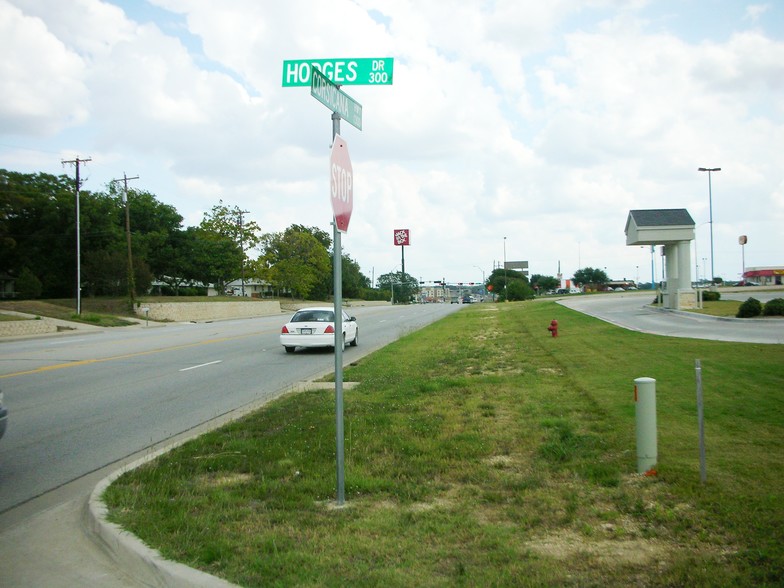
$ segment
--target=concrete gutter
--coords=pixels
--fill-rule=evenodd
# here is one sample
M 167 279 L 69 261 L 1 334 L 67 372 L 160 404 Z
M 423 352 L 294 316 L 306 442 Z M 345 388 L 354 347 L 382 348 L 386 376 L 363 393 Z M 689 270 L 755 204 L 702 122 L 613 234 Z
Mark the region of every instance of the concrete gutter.
M 118 566 L 135 579 L 147 585 L 164 588 L 187 588 L 192 587 L 227 588 L 237 586 L 222 579 L 165 558 L 156 550 L 149 547 L 134 535 L 108 520 L 108 510 L 101 496 L 111 484 L 125 472 L 140 466 L 177 446 L 173 445 L 165 449 L 151 454 L 118 470 L 101 481 L 95 488 L 91 494 L 85 510 L 85 525 L 101 548 Z
M 102 497 L 111 484 L 125 473 L 152 461 L 191 439 L 239 418 L 268 404 L 269 398 L 260 403 L 238 409 L 190 432 L 164 447 L 154 451 L 122 467 L 101 480 L 90 494 L 83 516 L 83 524 L 99 547 L 123 572 L 146 585 L 164 588 L 187 588 L 192 587 L 227 588 L 236 586 L 230 582 L 163 557 L 159 551 L 151 548 L 134 535 L 108 520 L 108 509 Z M 324 374 L 309 381 L 298 382 L 279 391 L 274 397 L 310 390 L 328 390 L 334 387 L 334 382 L 318 381 Z M 358 382 L 344 382 L 344 389 L 352 389 Z

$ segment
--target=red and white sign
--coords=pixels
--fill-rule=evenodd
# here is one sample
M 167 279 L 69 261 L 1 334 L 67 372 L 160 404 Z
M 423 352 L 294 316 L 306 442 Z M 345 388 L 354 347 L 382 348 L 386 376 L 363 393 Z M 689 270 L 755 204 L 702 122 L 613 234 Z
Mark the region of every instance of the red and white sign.
M 410 238 L 409 229 L 395 229 L 394 232 L 394 245 L 399 246 L 410 246 Z
M 339 135 L 335 135 L 330 156 L 330 188 L 332 209 L 338 230 L 346 233 L 353 209 L 353 171 L 346 141 Z

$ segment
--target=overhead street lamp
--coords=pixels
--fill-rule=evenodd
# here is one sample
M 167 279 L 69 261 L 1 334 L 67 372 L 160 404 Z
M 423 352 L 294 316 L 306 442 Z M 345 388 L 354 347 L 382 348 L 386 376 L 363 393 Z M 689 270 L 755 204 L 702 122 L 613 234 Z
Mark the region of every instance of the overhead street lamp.
M 715 283 L 714 264 L 714 252 L 713 229 L 712 206 L 711 172 L 721 171 L 720 167 L 711 168 L 699 167 L 697 171 L 708 172 L 709 184 L 709 212 L 710 234 L 711 262 L 711 284 Z

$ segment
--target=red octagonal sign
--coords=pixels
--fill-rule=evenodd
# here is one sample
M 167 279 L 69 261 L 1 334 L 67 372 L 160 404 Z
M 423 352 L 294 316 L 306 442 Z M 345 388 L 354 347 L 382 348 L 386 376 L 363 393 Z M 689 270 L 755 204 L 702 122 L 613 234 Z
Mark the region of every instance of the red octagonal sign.
M 330 188 L 332 208 L 337 227 L 342 232 L 346 233 L 353 208 L 353 171 L 346 142 L 340 135 L 335 135 L 330 158 Z

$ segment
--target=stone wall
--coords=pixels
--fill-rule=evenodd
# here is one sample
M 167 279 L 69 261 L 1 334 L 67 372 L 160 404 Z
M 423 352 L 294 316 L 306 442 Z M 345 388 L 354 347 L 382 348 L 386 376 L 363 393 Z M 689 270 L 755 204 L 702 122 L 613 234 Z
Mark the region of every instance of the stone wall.
M 141 318 L 159 321 L 185 322 L 268 316 L 282 313 L 279 301 L 249 301 L 247 302 L 211 302 L 163 303 L 143 303 L 136 308 L 136 314 Z
M 32 319 L 28 320 L 20 319 L 21 320 L 0 321 L 0 337 L 9 337 L 35 335 L 53 333 L 58 331 L 57 325 L 53 322 L 45 319 Z

